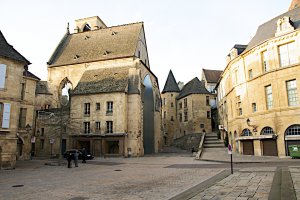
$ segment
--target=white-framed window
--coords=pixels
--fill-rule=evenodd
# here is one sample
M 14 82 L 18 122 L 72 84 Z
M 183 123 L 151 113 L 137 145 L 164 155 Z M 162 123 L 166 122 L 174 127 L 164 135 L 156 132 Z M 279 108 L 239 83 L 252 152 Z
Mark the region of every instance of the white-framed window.
M 278 47 L 279 49 L 279 53 L 280 63 L 281 67 L 283 67 L 297 63 L 298 61 L 296 48 L 296 44 L 295 42 L 291 42 L 286 44 L 285 44 Z
M 84 103 L 84 115 L 90 115 L 90 103 Z
M 272 86 L 270 85 L 266 86 L 265 85 L 266 100 L 266 105 L 267 109 L 271 109 L 273 107 L 273 103 L 272 90 Z
M 113 121 L 106 121 L 106 133 L 113 133 Z
M 84 122 L 84 133 L 86 134 L 90 133 L 90 122 Z
M 291 81 L 287 81 L 286 84 L 287 91 L 288 103 L 289 106 L 298 106 L 299 104 L 297 89 L 297 84 L 296 80 L 289 80 Z
M 112 101 L 108 101 L 107 104 L 107 108 L 106 113 L 108 114 L 112 114 L 113 112 L 113 102 Z
M 262 59 L 263 69 L 264 72 L 268 72 L 270 70 L 269 61 L 269 56 L 268 51 L 263 51 L 261 55 L 262 55 Z
M 0 89 L 4 89 L 5 87 L 6 73 L 6 65 L 4 64 L 0 64 Z

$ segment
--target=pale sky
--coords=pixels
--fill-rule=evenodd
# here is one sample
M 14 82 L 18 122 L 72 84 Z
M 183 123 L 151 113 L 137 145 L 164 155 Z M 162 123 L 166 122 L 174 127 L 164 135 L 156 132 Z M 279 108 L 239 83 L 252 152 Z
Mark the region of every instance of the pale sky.
M 112 26 L 142 21 L 144 22 L 151 71 L 158 77 L 161 91 L 163 88 L 169 71 L 171 68 L 177 81 L 182 81 L 186 83 L 197 76 L 200 80 L 202 68 L 222 70 L 225 68 L 225 58 L 234 44 L 247 44 L 254 35 L 259 25 L 287 11 L 292 0 L 183 0 L 55 0 L 1 0 L 0 29 L 9 43 L 32 63 L 28 69 L 43 80 L 47 80 L 47 62 L 66 31 L 67 23 L 70 22 L 70 31 L 74 31 L 74 20 L 94 16 L 99 16 L 107 26 Z

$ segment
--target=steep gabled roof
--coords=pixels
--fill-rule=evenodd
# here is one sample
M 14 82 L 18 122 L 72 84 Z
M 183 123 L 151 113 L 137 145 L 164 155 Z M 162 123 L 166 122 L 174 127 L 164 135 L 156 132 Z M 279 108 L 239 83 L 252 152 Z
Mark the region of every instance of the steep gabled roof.
M 259 26 L 255 35 L 249 43 L 245 51 L 247 51 L 267 40 L 274 37 L 277 29 L 277 21 L 285 16 L 291 17 L 290 18 L 291 22 L 296 30 L 300 28 L 300 9 L 298 6 L 297 8 L 290 10 L 289 11 L 278 16 L 263 24 Z
M 34 79 L 39 80 L 41 79 L 29 71 L 28 70 L 24 70 L 23 72 L 23 76 Z
M 164 87 L 162 93 L 171 92 L 180 92 L 180 90 L 174 76 L 172 72 L 172 70 L 170 70 L 168 76 Z
M 14 60 L 24 63 L 26 65 L 32 64 L 24 57 L 7 42 L 4 36 L 0 30 L 0 56 L 1 56 Z
M 78 84 L 72 92 L 71 94 L 73 95 L 92 94 L 107 93 L 116 92 L 127 92 L 129 79 L 128 80 L 129 68 L 127 67 L 120 67 L 116 68 L 104 68 L 92 70 L 89 70 L 85 71 L 80 80 Z
M 134 56 L 136 49 L 138 41 L 139 35 L 143 27 L 143 23 L 141 22 L 139 23 L 135 23 L 105 28 L 96 30 L 70 34 L 67 32 L 62 39 L 51 57 L 48 62 L 49 67 L 81 63 L 92 62 L 96 61 L 112 59 L 117 58 L 130 57 Z
M 182 89 L 180 93 L 176 99 L 180 99 L 187 96 L 191 94 L 211 94 L 205 87 L 201 81 L 196 77 L 195 78 L 188 82 Z
M 207 82 L 210 83 L 217 83 L 223 71 L 219 70 L 213 70 L 203 69 L 203 73 L 205 77 Z

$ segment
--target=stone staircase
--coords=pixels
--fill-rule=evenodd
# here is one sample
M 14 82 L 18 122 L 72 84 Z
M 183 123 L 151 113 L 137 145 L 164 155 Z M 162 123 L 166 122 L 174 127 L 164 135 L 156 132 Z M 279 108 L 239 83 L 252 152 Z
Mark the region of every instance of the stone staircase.
M 203 148 L 223 148 L 225 147 L 224 144 L 223 140 L 218 139 L 217 133 L 207 133 L 205 137 L 204 144 Z

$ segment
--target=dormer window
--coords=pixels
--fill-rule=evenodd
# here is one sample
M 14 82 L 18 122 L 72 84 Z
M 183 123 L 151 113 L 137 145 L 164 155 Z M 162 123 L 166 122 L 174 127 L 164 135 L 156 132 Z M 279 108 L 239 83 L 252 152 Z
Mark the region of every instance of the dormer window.
M 86 40 L 90 38 L 90 37 L 86 35 L 84 38 Z
M 89 24 L 85 24 L 84 29 L 83 27 L 83 32 L 90 31 L 91 31 L 91 28 Z
M 106 56 L 112 52 L 106 51 L 102 54 L 105 56 Z
M 112 35 L 116 35 L 117 33 L 118 32 L 112 31 Z
M 275 35 L 276 36 L 280 35 L 293 31 L 295 29 L 291 23 L 290 18 L 291 17 L 286 16 L 285 17 L 278 19 L 277 24 L 277 29 Z
M 79 58 L 79 55 L 76 55 L 72 58 L 75 60 Z

